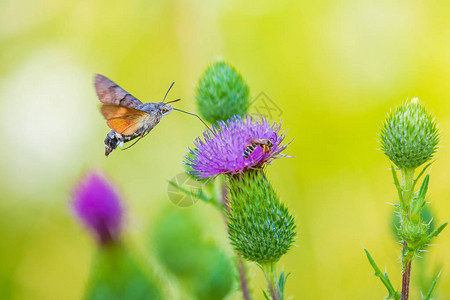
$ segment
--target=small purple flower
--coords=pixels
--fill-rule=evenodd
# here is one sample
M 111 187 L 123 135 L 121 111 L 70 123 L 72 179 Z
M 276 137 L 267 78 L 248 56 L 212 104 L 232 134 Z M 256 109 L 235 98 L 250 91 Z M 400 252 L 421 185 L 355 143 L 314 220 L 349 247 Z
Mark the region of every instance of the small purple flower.
M 76 187 L 72 194 L 73 199 L 71 205 L 78 218 L 94 236 L 98 240 L 100 244 L 105 244 L 117 240 L 123 225 L 123 215 L 124 209 L 119 196 L 112 185 L 109 182 L 100 172 L 92 171 L 85 174 Z
M 248 169 L 257 169 L 274 159 L 284 156 L 280 154 L 288 145 L 280 145 L 285 136 L 280 130 L 280 125 L 275 123 L 271 124 L 264 118 L 254 118 L 247 115 L 244 119 L 240 117 L 234 117 L 226 121 L 218 122 L 218 124 L 212 128 L 212 132 L 208 130 L 203 133 L 203 139 L 198 137 L 194 143 L 196 148 L 189 150 L 184 163 L 190 167 L 188 172 L 199 179 L 204 179 L 223 174 L 236 174 Z M 269 151 L 264 152 L 262 146 L 257 145 L 248 157 L 244 157 L 244 153 L 253 139 L 268 139 L 273 144 Z

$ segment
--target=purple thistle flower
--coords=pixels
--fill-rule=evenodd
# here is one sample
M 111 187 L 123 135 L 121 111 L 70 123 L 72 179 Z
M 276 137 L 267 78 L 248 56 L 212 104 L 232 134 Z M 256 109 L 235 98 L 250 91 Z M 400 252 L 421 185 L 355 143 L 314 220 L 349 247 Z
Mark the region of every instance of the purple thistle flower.
M 275 123 L 271 124 L 264 118 L 254 118 L 250 116 L 243 118 L 236 116 L 226 121 L 222 121 L 212 127 L 212 132 L 208 130 L 203 133 L 203 139 L 197 137 L 194 143 L 195 149 L 190 148 L 184 163 L 189 166 L 188 173 L 200 179 L 204 179 L 223 174 L 235 174 L 240 173 L 248 169 L 257 169 L 277 158 L 284 156 L 280 154 L 288 145 L 280 145 L 285 136 L 280 130 L 280 125 Z M 269 139 L 273 145 L 270 150 L 263 154 L 262 146 L 256 146 L 251 154 L 246 159 L 243 155 L 252 139 Z
M 119 196 L 112 185 L 100 172 L 92 171 L 85 174 L 76 187 L 71 195 L 73 199 L 71 204 L 74 212 L 83 225 L 88 229 L 101 244 L 105 244 L 117 240 L 122 229 L 124 208 Z

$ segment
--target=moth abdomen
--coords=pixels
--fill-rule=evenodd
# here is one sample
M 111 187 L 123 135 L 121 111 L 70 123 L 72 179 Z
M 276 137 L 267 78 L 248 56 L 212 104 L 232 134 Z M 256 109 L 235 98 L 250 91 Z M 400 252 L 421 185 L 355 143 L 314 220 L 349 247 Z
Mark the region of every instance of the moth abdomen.
M 139 135 L 140 134 L 126 135 L 120 134 L 116 132 L 112 129 L 106 136 L 105 141 L 104 139 L 105 151 L 105 156 L 107 156 L 114 150 L 118 147 L 122 147 L 125 143 L 134 139 L 138 137 Z

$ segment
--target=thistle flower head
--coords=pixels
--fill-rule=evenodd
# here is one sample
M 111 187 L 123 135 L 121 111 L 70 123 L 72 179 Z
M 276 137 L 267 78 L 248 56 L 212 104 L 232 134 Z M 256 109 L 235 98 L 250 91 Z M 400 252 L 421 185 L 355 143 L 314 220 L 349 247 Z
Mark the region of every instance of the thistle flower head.
M 439 135 L 436 122 L 432 115 L 428 113 L 423 105 L 419 102 L 416 97 L 409 102 L 401 106 L 388 116 L 384 123 L 380 136 L 380 141 L 383 151 L 396 166 L 402 169 L 413 169 L 418 167 L 429 160 L 432 159 L 436 151 L 439 140 Z
M 206 120 L 211 123 L 228 119 L 235 115 L 246 115 L 249 104 L 249 88 L 241 75 L 236 70 L 233 66 L 224 62 L 217 62 L 209 67 L 202 76 L 199 81 L 196 93 L 196 97 L 199 111 L 201 116 Z
M 273 123 L 272 125 L 264 118 L 258 119 L 248 116 L 244 118 L 235 117 L 228 120 L 219 122 L 216 126 L 213 126 L 212 131 L 205 131 L 202 139 L 198 137 L 194 143 L 196 148 L 189 150 L 184 163 L 189 167 L 188 173 L 199 179 L 203 179 L 221 174 L 236 174 L 248 169 L 256 169 L 260 168 L 265 164 L 281 156 L 281 152 L 288 146 L 280 144 L 284 140 L 284 135 L 280 130 L 280 125 Z M 254 139 L 265 140 L 269 140 L 272 146 L 268 147 L 255 143 Z M 253 152 L 247 151 L 249 157 L 244 157 L 247 148 L 252 145 Z
M 85 174 L 76 187 L 73 192 L 71 205 L 73 210 L 80 221 L 94 236 L 98 240 L 100 244 L 105 244 L 117 240 L 123 225 L 123 213 L 124 209 L 120 199 L 114 188 L 102 174 L 96 171 Z
M 265 264 L 275 262 L 290 249 L 296 234 L 295 231 L 296 226 L 293 219 L 288 210 L 279 200 L 273 188 L 261 170 L 256 171 L 249 171 L 239 175 L 230 176 L 229 189 L 230 210 L 228 214 L 229 220 L 228 227 L 230 240 L 236 251 L 246 259 L 261 264 Z

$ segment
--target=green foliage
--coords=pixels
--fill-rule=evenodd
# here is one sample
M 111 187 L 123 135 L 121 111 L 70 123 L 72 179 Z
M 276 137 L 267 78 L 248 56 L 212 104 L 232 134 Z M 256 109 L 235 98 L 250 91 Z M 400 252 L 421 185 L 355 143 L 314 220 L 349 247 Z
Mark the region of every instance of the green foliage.
M 426 194 L 428 190 L 430 175 L 426 175 L 423 180 L 419 190 L 415 193 L 414 188 L 429 165 L 426 165 L 415 179 L 414 172 L 402 170 L 402 184 L 399 183 L 395 169 L 392 166 L 392 171 L 395 183 L 400 199 L 400 203 L 396 209 L 396 217 L 394 221 L 395 226 L 399 239 L 406 242 L 405 249 L 401 254 L 409 261 L 413 256 L 418 254 L 424 250 L 429 244 L 432 238 L 436 237 L 445 227 L 447 223 L 443 224 L 434 230 L 433 218 L 430 210 L 426 204 Z
M 395 165 L 402 169 L 413 169 L 418 167 L 432 158 L 437 150 L 437 145 L 439 141 L 439 135 L 436 122 L 432 116 L 419 101 L 415 97 L 413 100 L 403 105 L 398 108 L 386 118 L 380 137 L 381 146 L 383 151 Z
M 432 232 L 435 228 L 435 224 L 432 212 L 429 206 L 424 206 L 422 210 L 421 210 L 419 214 L 421 219 L 423 223 L 428 224 L 427 228 L 427 232 L 428 234 Z M 398 231 L 401 225 L 400 224 L 400 214 L 397 207 L 397 209 L 393 211 L 392 218 L 392 228 L 393 232 L 399 240 L 400 238 Z
M 285 285 L 288 277 L 289 277 L 290 273 L 285 274 L 283 270 L 281 273 L 278 281 L 280 293 L 281 293 L 281 299 L 284 299 L 285 295 L 284 294 Z
M 431 298 L 431 297 L 436 286 L 438 280 L 441 274 L 440 271 L 436 276 L 429 289 L 428 294 L 421 298 L 424 300 L 429 300 L 434 298 Z
M 110 300 L 119 299 L 123 300 L 154 299 L 164 299 L 158 287 L 160 284 L 143 271 L 139 265 L 125 248 L 124 246 L 115 244 L 109 244 L 98 249 L 100 250 L 94 258 L 94 263 L 92 268 L 90 281 L 85 295 L 85 299 L 100 300 Z
M 411 213 L 411 218 L 414 219 L 418 217 L 420 217 L 420 213 L 423 209 L 426 203 L 425 197 L 428 189 L 429 177 L 431 176 L 427 175 L 426 176 L 423 181 L 420 189 L 417 195 L 412 199 L 410 211 Z
M 249 105 L 249 88 L 242 76 L 230 64 L 223 62 L 217 62 L 207 68 L 199 81 L 196 93 L 196 97 L 199 111 L 201 116 L 210 123 L 215 123 L 218 121 L 226 120 L 235 115 L 244 116 L 247 112 Z
M 400 299 L 400 295 L 393 287 L 392 283 L 391 283 L 389 278 L 387 272 L 383 274 L 368 251 L 368 250 L 363 247 L 364 250 L 369 261 L 375 272 L 374 275 L 378 277 L 379 277 L 383 284 L 385 286 L 389 293 L 386 299 Z
M 189 190 L 186 188 L 171 180 L 169 180 L 169 185 L 175 187 L 179 191 L 189 197 L 193 197 L 197 199 L 201 200 L 207 203 L 208 203 L 214 200 L 213 199 L 204 193 L 203 189 L 201 188 L 192 190 Z M 189 176 L 193 176 L 191 175 L 186 175 Z M 193 177 L 192 180 L 194 180 Z
M 421 250 L 428 241 L 427 238 L 427 233 L 429 224 L 418 221 L 407 220 L 402 223 L 398 231 L 401 241 L 406 241 L 407 245 L 405 245 L 407 251 L 403 254 L 411 256 L 417 253 Z
M 230 210 L 228 215 L 229 219 L 228 227 L 230 240 L 236 251 L 246 259 L 257 263 L 264 264 L 275 262 L 290 249 L 296 234 L 294 219 L 289 213 L 287 209 L 279 200 L 273 188 L 262 171 L 252 171 L 230 177 L 229 182 L 229 190 Z
M 223 252 L 220 248 L 215 245 L 204 240 L 202 229 L 196 220 L 196 217 L 185 210 L 166 210 L 158 222 L 158 226 L 154 234 L 153 245 L 160 262 L 164 265 L 166 269 L 177 277 L 197 299 L 223 299 L 229 294 L 232 288 L 234 278 L 234 274 L 232 262 Z
M 284 271 L 282 271 L 277 281 L 278 289 L 278 290 L 280 294 L 280 300 L 284 300 L 285 299 L 285 295 L 284 291 L 287 279 L 289 277 L 290 273 L 285 274 Z M 271 299 L 270 294 L 271 296 L 271 291 L 268 289 L 267 291 L 263 291 L 264 298 L 267 300 L 269 300 Z

